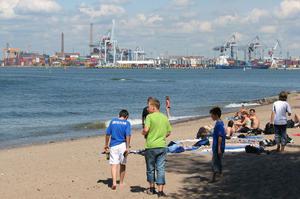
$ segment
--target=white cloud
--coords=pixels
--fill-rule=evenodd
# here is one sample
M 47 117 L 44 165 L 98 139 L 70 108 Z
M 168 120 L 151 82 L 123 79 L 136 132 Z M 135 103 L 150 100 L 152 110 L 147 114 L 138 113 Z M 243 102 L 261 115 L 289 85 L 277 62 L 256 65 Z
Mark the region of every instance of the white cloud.
M 8 1 L 4 0 L 0 0 L 0 18 L 8 19 L 15 18 L 16 16 L 14 9 L 17 5 L 19 1 L 20 0 L 12 0 Z
M 275 14 L 280 18 L 286 18 L 290 17 L 295 16 L 295 15 L 300 13 L 300 1 L 298 0 L 283 0 L 280 5 L 279 10 L 277 10 Z
M 98 9 L 93 8 L 95 7 L 88 6 L 84 4 L 82 4 L 79 9 L 80 12 L 89 16 L 92 18 L 94 18 L 106 16 L 121 15 L 125 13 L 125 9 L 123 7 L 112 4 L 103 4 L 98 7 Z
M 135 18 L 121 20 L 120 23 L 126 27 L 127 28 L 134 28 L 144 26 L 148 27 L 152 27 L 159 24 L 159 23 L 163 21 L 163 19 L 160 15 L 156 14 L 152 14 L 148 16 L 142 13 L 138 14 L 134 17 Z
M 61 6 L 54 0 L 0 0 L 0 18 L 9 19 L 15 18 L 21 14 L 27 13 L 42 13 L 40 12 L 46 13 L 44 12 L 49 13 L 56 12 L 60 10 L 61 10 Z
M 237 15 L 223 15 L 225 16 L 221 16 L 217 18 L 214 22 L 215 23 L 220 26 L 225 26 L 232 23 L 236 23 L 239 19 L 239 16 Z
M 220 26 L 225 26 L 229 24 L 233 24 L 238 23 L 242 24 L 253 23 L 258 23 L 261 18 L 268 16 L 269 13 L 266 10 L 255 8 L 253 10 L 249 12 L 246 16 L 240 16 L 236 14 L 230 15 L 225 15 L 218 17 L 215 21 L 214 19 L 214 23 Z
M 21 12 L 38 13 L 44 12 L 48 13 L 52 13 L 57 12 L 61 10 L 61 7 L 56 1 L 52 0 L 20 0 L 16 8 L 18 10 L 23 11 Z
M 260 28 L 260 32 L 265 33 L 269 33 L 270 34 L 278 32 L 277 31 L 277 27 L 272 25 L 267 25 L 269 26 L 264 26 Z
M 196 32 L 213 32 L 212 23 L 208 21 L 204 21 L 190 20 L 192 21 L 184 22 L 180 22 L 176 24 L 177 30 L 181 32 L 189 33 Z
M 249 15 L 242 20 L 245 22 L 250 22 L 254 23 L 259 22 L 260 19 L 264 17 L 268 16 L 269 12 L 268 14 L 268 11 L 261 9 L 255 8 L 248 14 Z
M 191 2 L 191 0 L 173 0 L 174 5 L 179 6 L 188 6 Z

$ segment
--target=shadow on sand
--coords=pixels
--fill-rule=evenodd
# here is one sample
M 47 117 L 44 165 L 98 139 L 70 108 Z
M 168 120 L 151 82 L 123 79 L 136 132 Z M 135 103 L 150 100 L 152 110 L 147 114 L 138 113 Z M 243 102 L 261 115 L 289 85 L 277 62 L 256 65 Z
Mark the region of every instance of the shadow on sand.
M 100 179 L 96 182 L 99 184 L 101 183 L 108 186 L 109 187 L 113 186 L 112 185 L 112 178 L 108 178 L 104 180 Z M 119 181 L 117 181 L 117 184 L 119 184 Z
M 263 154 L 259 155 L 242 153 L 229 154 L 225 154 L 223 166 L 224 168 L 224 177 L 215 183 L 207 183 L 211 175 L 211 169 L 210 162 L 206 160 L 198 154 L 178 154 L 174 156 L 168 156 L 168 162 L 167 171 L 173 173 L 183 174 L 186 176 L 182 182 L 183 186 L 175 193 L 170 193 L 169 196 L 176 199 L 187 198 L 193 199 L 206 198 L 215 199 L 219 198 L 242 199 L 251 199 L 258 198 L 264 199 L 299 198 L 300 192 L 299 186 L 300 180 L 300 152 L 282 153 L 284 154 L 273 153 L 269 155 Z

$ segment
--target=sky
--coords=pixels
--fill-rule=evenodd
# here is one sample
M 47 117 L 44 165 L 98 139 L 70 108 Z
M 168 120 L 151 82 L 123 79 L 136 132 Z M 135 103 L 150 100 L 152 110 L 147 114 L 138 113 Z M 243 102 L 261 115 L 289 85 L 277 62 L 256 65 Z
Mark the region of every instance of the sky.
M 120 48 L 142 48 L 146 51 L 148 56 L 171 55 L 192 55 L 215 56 L 217 52 L 212 51 L 213 47 L 221 45 L 234 33 L 240 45 L 245 45 L 258 36 L 263 44 L 270 47 L 274 46 L 277 39 L 280 41 L 283 53 L 289 51 L 290 55 L 299 57 L 300 53 L 300 0 L 178 0 L 0 0 L 0 47 L 4 48 L 8 42 L 11 47 L 16 47 L 26 51 L 37 52 L 51 54 L 60 51 L 60 36 L 63 31 L 65 35 L 65 52 L 79 52 L 84 55 L 89 53 L 89 29 L 90 23 L 94 23 L 94 41 L 98 41 L 111 28 L 113 18 L 116 22 L 115 37 Z

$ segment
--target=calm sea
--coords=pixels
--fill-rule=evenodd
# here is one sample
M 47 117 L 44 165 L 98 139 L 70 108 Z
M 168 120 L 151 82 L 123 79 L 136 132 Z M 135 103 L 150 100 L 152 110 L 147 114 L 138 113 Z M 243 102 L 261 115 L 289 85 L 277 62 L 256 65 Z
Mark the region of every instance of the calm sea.
M 148 96 L 154 96 L 161 100 L 164 112 L 164 99 L 167 94 L 171 97 L 171 107 L 172 121 L 193 116 L 207 115 L 209 108 L 215 105 L 221 106 L 226 110 L 236 107 L 239 103 L 274 95 L 283 90 L 295 91 L 300 89 L 300 71 L 256 70 L 203 70 L 152 70 L 86 69 L 70 68 L 66 69 L 40 68 L 0 68 L 0 148 L 19 145 L 51 141 L 96 135 L 104 132 L 105 124 L 112 118 L 117 116 L 120 109 L 128 109 L 132 124 L 138 126 L 141 122 L 140 117 Z

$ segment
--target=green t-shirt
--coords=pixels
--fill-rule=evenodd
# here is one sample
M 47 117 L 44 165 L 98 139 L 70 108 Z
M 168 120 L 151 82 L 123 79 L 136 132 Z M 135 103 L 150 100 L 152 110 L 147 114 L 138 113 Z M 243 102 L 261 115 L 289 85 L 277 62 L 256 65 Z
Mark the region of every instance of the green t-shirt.
M 145 148 L 147 149 L 156 148 L 166 147 L 166 136 L 170 131 L 171 133 L 172 128 L 168 119 L 165 115 L 159 112 L 155 112 L 150 114 L 146 117 L 145 124 L 145 126 L 149 128 L 149 132 L 148 132 L 146 140 L 146 144 Z

